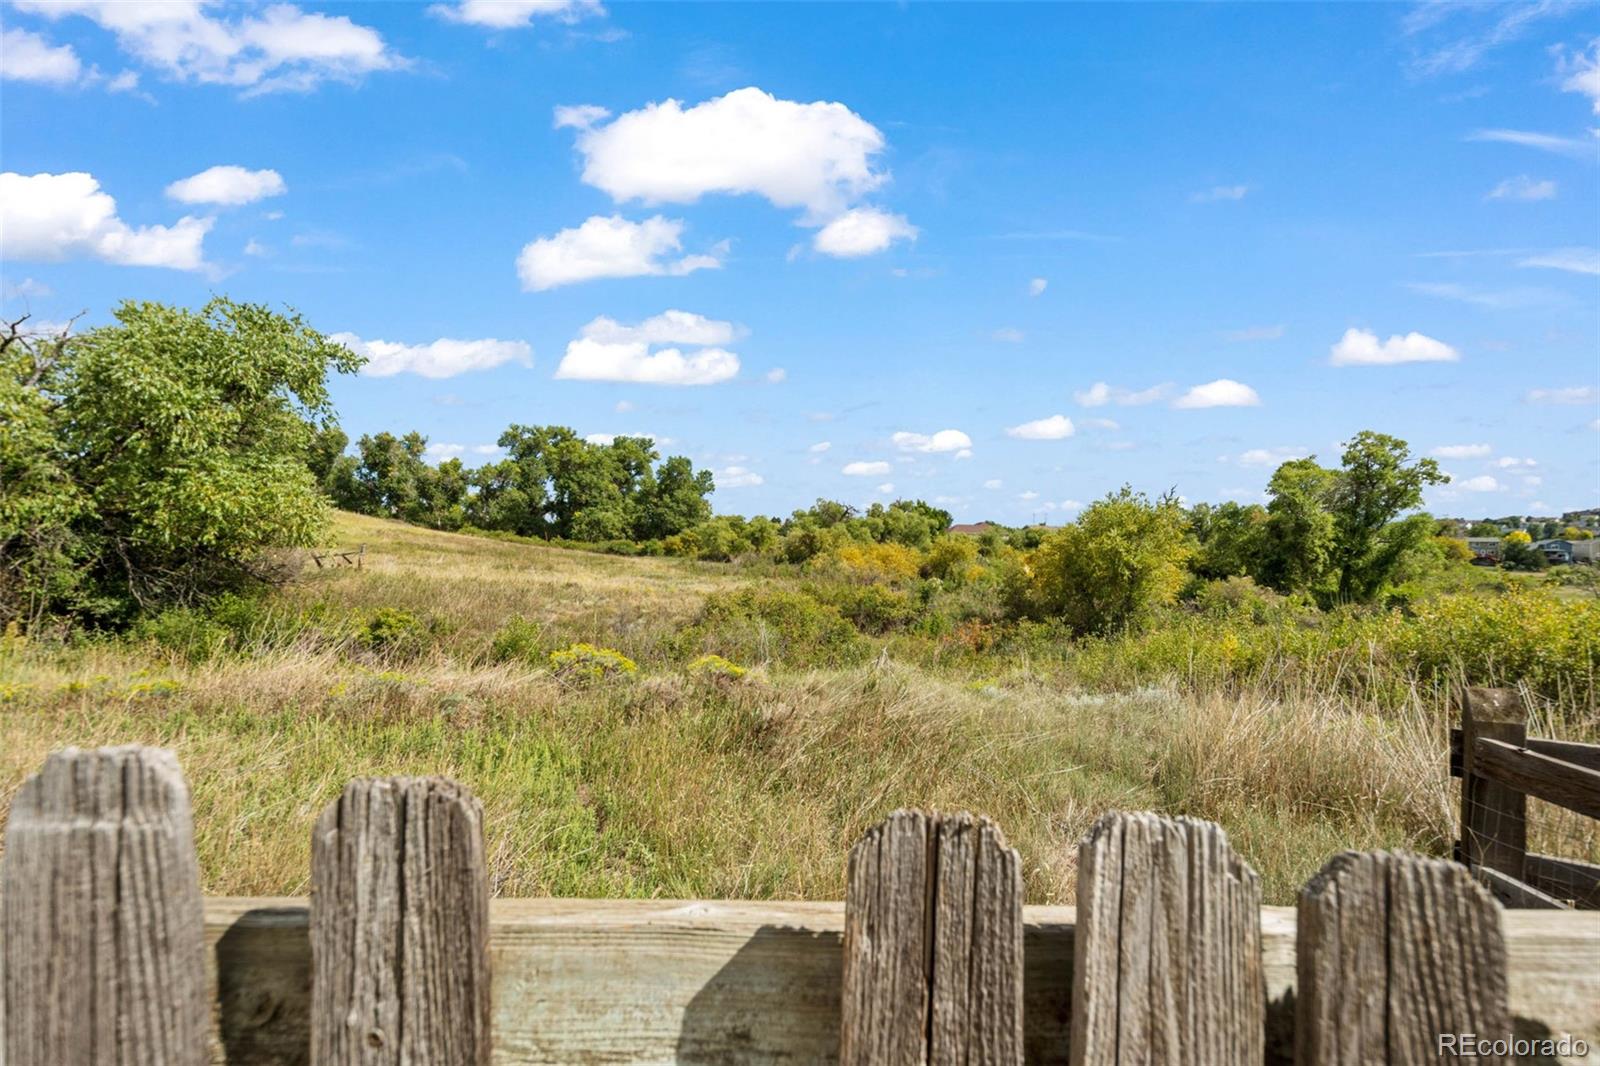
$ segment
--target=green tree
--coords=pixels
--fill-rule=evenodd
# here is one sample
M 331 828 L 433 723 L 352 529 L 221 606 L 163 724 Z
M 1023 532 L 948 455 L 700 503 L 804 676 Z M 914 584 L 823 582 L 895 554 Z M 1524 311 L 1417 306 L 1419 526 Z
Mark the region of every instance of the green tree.
M 1530 540 L 1514 540 L 1507 536 L 1502 547 L 1501 565 L 1504 569 L 1518 571 L 1538 571 L 1546 569 L 1550 564 L 1543 552 L 1532 546 Z
M 1183 581 L 1189 551 L 1185 515 L 1175 499 L 1165 497 L 1155 502 L 1125 486 L 1120 491 L 1090 505 L 1076 522 L 1050 534 L 1029 558 L 1032 606 L 1037 613 L 1063 618 L 1076 633 L 1105 634 L 1138 628 L 1160 608 L 1174 602 Z
M 1366 603 L 1376 597 L 1406 553 L 1432 535 L 1434 521 L 1424 513 L 1400 519 L 1400 514 L 1421 505 L 1424 488 L 1450 480 L 1428 457 L 1410 462 L 1409 445 L 1396 437 L 1364 430 L 1347 442 L 1329 508 L 1336 526 L 1333 559 L 1339 599 Z
M 72 490 L 75 510 L 59 529 L 79 570 L 71 598 L 59 598 L 35 575 L 28 599 L 55 598 L 54 609 L 76 610 L 112 623 L 126 620 L 142 608 L 189 602 L 270 574 L 263 557 L 267 549 L 312 544 L 323 533 L 327 506 L 307 463 L 316 430 L 334 419 L 325 381 L 330 371 L 352 372 L 361 358 L 306 326 L 298 316 L 216 297 L 199 311 L 126 301 L 114 311 L 114 323 L 65 340 L 45 359 L 25 350 L 7 365 L 6 400 L 26 412 L 22 432 L 47 447 L 37 461 L 54 467 Z
M 1214 506 L 1202 502 L 1189 511 L 1189 528 L 1199 547 L 1191 561 L 1191 568 L 1197 575 L 1211 580 L 1244 575 L 1257 576 L 1262 571 L 1269 512 L 1259 504 L 1245 505 L 1230 501 Z
M 1256 576 L 1265 584 L 1281 592 L 1303 592 L 1319 587 L 1328 576 L 1334 549 L 1335 521 L 1328 508 L 1338 479 L 1336 472 L 1323 468 L 1311 457 L 1287 461 L 1275 471 L 1269 483 L 1268 517 L 1264 529 L 1260 572 Z

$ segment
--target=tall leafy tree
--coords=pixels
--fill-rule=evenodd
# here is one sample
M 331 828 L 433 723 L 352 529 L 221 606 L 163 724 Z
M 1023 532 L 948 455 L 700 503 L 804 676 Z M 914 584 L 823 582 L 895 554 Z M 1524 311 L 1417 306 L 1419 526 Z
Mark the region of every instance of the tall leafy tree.
M 62 527 L 72 540 L 79 581 L 72 607 L 110 621 L 123 620 L 142 608 L 191 600 L 268 573 L 262 562 L 265 549 L 314 543 L 325 527 L 326 503 L 307 464 L 316 429 L 334 420 L 326 382 L 329 372 L 354 372 L 362 359 L 308 327 L 298 316 L 217 297 L 196 311 L 150 303 L 125 302 L 114 311 L 114 323 L 64 340 L 48 359 L 21 355 L 8 367 L 6 395 L 28 413 L 23 430 L 50 444 L 41 460 L 55 466 L 74 494 L 76 512 Z
M 1411 460 L 1408 443 L 1392 436 L 1364 430 L 1347 442 L 1329 506 L 1336 531 L 1332 561 L 1337 575 L 1337 594 L 1343 600 L 1362 602 L 1372 600 L 1394 572 L 1405 555 L 1432 535 L 1433 521 L 1426 513 L 1401 518 L 1402 513 L 1421 506 L 1424 488 L 1449 481 L 1432 458 Z
M 1330 573 L 1336 537 L 1335 521 L 1329 510 L 1339 475 L 1319 465 L 1313 456 L 1280 464 L 1269 483 L 1267 513 L 1263 537 L 1260 578 L 1263 583 L 1284 592 L 1300 592 L 1320 588 Z

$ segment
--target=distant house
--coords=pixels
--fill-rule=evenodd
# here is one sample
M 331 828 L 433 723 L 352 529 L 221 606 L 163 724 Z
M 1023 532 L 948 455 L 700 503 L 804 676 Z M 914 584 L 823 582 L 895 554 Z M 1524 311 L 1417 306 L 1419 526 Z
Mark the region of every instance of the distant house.
M 1533 546 L 1542 552 L 1550 563 L 1557 564 L 1587 563 L 1593 564 L 1600 560 L 1600 540 L 1570 540 L 1557 538 L 1536 542 Z
M 1501 539 L 1497 537 L 1467 537 L 1466 543 L 1470 551 L 1477 557 L 1498 560 L 1501 554 Z
M 1574 526 L 1578 528 L 1593 531 L 1600 531 L 1600 508 L 1592 508 L 1566 512 L 1561 515 L 1561 523 L 1566 526 Z
M 976 523 L 958 523 L 950 526 L 948 532 L 954 534 L 981 535 L 991 530 L 1001 528 L 995 523 L 984 521 Z

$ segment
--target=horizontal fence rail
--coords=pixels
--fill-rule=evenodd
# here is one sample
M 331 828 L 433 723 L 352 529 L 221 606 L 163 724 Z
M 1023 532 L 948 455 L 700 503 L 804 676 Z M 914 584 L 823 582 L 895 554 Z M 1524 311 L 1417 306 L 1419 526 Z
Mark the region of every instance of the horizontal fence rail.
M 614 1064 L 837 1063 L 843 982 L 843 902 L 666 901 L 505 899 L 490 902 L 489 931 L 493 992 L 493 1062 L 499 1066 Z M 217 1065 L 286 1066 L 304 1062 L 309 1040 L 310 926 L 304 898 L 207 898 L 206 933 L 220 996 Z M 1573 1033 L 1600 1047 L 1600 914 L 1527 910 L 1503 914 L 1511 1014 L 1521 1032 Z M 1027 1064 L 1067 1063 L 1076 907 L 1026 906 L 1024 916 L 1024 1051 Z M 1296 924 L 1295 907 L 1261 908 L 1262 968 L 1268 1006 L 1268 1060 L 1292 1038 Z

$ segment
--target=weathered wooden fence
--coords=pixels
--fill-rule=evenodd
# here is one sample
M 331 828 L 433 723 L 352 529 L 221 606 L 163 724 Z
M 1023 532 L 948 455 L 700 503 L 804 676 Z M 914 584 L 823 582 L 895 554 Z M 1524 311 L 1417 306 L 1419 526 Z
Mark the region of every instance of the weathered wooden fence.
M 461 786 L 440 778 L 357 779 L 315 822 L 310 901 L 201 898 L 187 789 L 170 753 L 139 747 L 57 752 L 16 796 L 7 828 L 0 901 L 3 1062 L 12 1066 L 203 1064 L 327 1064 L 843 1063 L 1014 1066 L 1026 1063 L 1421 1063 L 1453 1058 L 1512 1062 L 1511 1045 L 1459 1043 L 1523 1040 L 1531 1061 L 1600 1061 L 1600 914 L 1504 912 L 1460 864 L 1387 853 L 1341 854 L 1305 887 L 1298 909 L 1260 907 L 1257 877 L 1214 824 L 1145 814 L 1108 813 L 1080 843 L 1079 907 L 1022 907 L 1020 860 L 991 822 L 968 815 L 900 810 L 869 832 L 849 855 L 848 900 L 834 903 L 488 900 L 480 806 Z
M 1600 909 L 1600 864 L 1528 852 L 1527 842 L 1529 795 L 1593 819 L 1600 819 L 1600 745 L 1527 736 L 1527 712 L 1518 692 L 1506 689 L 1468 688 L 1463 692 L 1461 728 L 1451 732 L 1450 773 L 1461 779 L 1461 834 L 1455 856 L 1507 907 Z

